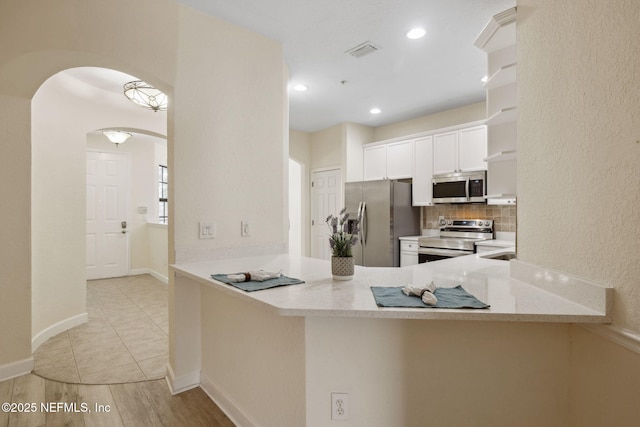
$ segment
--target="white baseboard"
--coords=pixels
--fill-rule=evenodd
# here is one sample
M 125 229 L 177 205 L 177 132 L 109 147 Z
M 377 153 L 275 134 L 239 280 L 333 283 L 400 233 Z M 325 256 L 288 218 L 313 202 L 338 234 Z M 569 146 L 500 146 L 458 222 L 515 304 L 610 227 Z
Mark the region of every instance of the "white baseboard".
M 137 275 L 141 275 L 148 274 L 165 284 L 169 284 L 169 278 L 154 270 L 147 268 L 142 268 L 144 269 L 140 269 L 130 270 L 129 274 L 130 276 Z
M 0 381 L 4 381 L 13 378 L 30 373 L 34 368 L 34 360 L 31 356 L 30 358 L 21 360 L 0 366 Z
M 636 353 L 640 354 L 640 335 L 630 331 L 611 325 L 589 324 L 581 324 L 581 326 L 608 340 L 624 347 Z
M 200 386 L 204 392 L 208 395 L 236 426 L 245 427 L 255 427 L 259 425 L 244 414 L 242 412 L 232 400 L 222 391 L 205 375 L 201 373 L 201 382 Z
M 167 373 L 166 377 L 169 388 L 172 395 L 174 395 L 200 386 L 200 371 L 176 377 L 174 373 L 170 364 L 167 364 Z
M 88 322 L 88 314 L 87 312 L 74 316 L 56 323 L 41 331 L 32 338 L 32 352 L 36 351 L 38 347 L 50 338 L 60 333 L 72 328 Z

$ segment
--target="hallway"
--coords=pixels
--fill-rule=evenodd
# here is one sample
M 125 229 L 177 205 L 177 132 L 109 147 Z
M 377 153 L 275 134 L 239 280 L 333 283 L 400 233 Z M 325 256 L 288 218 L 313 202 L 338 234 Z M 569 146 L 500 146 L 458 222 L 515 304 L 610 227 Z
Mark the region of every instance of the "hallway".
M 167 285 L 148 275 L 141 275 L 91 281 L 87 282 L 87 308 L 89 319 L 87 323 L 54 336 L 41 345 L 34 354 L 35 367 L 33 373 L 47 379 L 76 384 L 116 384 L 165 378 L 168 355 L 168 330 Z

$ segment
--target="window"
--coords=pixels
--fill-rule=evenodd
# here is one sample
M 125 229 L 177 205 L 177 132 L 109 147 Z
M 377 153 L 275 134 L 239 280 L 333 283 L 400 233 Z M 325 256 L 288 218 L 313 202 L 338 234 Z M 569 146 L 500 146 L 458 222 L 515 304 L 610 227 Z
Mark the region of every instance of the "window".
M 159 200 L 158 219 L 159 223 L 168 224 L 168 177 L 167 166 L 159 165 Z

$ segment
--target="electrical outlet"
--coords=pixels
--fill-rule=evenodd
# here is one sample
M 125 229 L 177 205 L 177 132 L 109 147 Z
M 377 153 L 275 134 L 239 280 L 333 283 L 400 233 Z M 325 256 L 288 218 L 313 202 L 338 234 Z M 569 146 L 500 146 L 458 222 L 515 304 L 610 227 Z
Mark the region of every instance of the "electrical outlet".
M 250 236 L 250 232 L 249 221 L 247 220 L 242 220 L 241 223 L 241 237 L 246 237 Z
M 215 238 L 216 230 L 215 223 L 207 222 L 200 222 L 199 225 L 199 238 L 202 239 L 213 239 Z
M 331 393 L 331 420 L 348 420 L 349 412 L 349 393 Z

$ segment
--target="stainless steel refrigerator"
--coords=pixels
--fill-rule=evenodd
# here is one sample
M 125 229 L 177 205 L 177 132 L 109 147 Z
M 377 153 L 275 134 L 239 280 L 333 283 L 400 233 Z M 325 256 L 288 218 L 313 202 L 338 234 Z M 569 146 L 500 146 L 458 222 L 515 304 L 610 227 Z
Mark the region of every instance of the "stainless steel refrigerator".
M 388 266 L 400 267 L 400 246 L 399 237 L 413 235 L 420 235 L 420 207 L 412 207 L 411 184 L 393 180 L 379 180 L 375 181 L 351 182 L 345 184 L 345 206 L 350 218 L 361 218 L 359 242 L 353 248 L 356 265 L 385 267 Z

